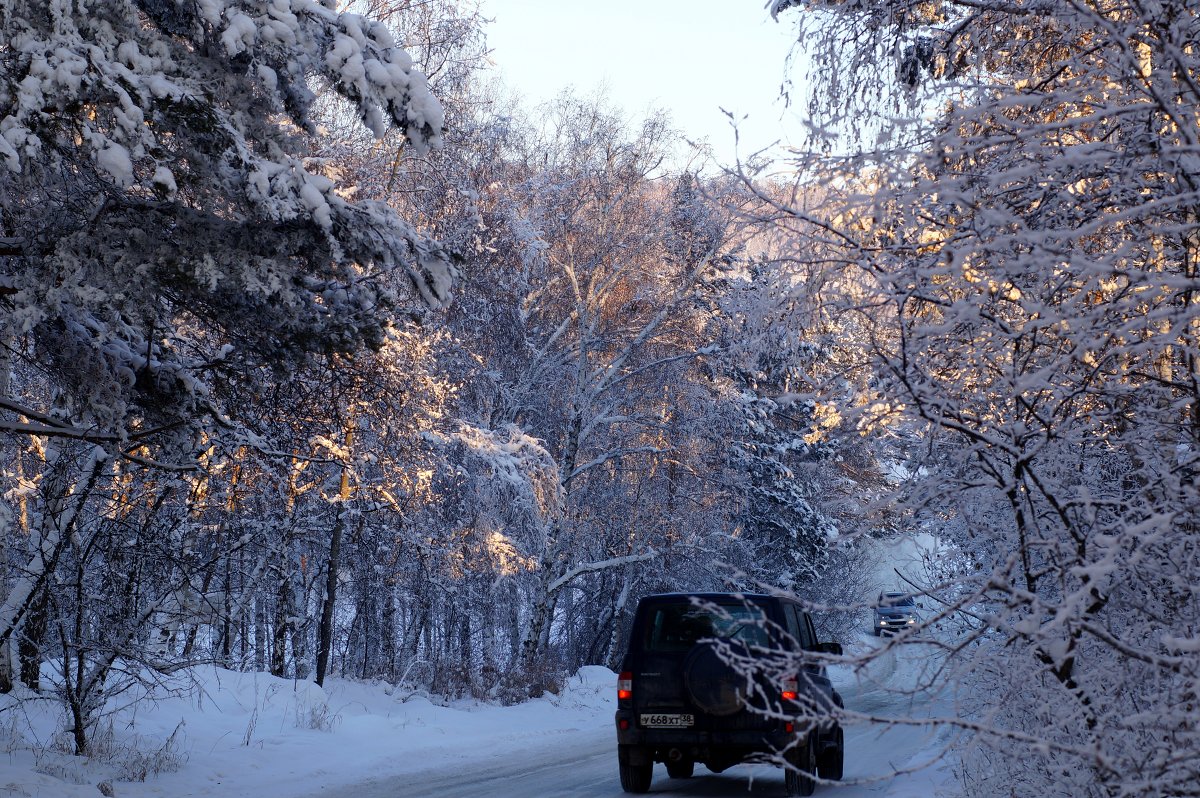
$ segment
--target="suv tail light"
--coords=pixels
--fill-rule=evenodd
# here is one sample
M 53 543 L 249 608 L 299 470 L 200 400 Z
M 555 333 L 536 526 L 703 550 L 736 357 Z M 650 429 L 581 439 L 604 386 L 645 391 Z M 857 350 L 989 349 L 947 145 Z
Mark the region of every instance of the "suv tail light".
M 623 700 L 631 699 L 632 695 L 633 673 L 627 671 L 621 673 L 618 678 L 617 693 L 618 699 Z
M 783 680 L 781 696 L 785 700 L 796 700 L 798 697 L 798 679 L 795 677 L 788 677 Z

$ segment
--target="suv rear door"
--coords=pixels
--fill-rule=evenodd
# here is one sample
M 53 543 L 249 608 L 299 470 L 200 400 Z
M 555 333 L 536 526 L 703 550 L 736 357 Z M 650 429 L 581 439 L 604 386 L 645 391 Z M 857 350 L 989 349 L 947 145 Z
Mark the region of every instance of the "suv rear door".
M 771 618 L 777 605 L 723 597 L 717 600 L 682 595 L 657 598 L 640 606 L 640 616 L 635 624 L 627 664 L 622 670 L 629 670 L 637 687 L 633 692 L 636 712 L 640 714 L 687 714 L 693 717 L 692 727 L 699 730 L 711 728 L 755 728 L 767 722 L 760 713 L 742 709 L 742 702 L 729 693 L 735 687 L 726 667 L 708 646 L 696 646 L 705 641 L 726 652 L 762 650 L 779 645 L 779 635 L 770 631 L 783 628 L 783 618 Z M 716 684 L 705 684 L 706 669 L 720 671 L 713 674 Z

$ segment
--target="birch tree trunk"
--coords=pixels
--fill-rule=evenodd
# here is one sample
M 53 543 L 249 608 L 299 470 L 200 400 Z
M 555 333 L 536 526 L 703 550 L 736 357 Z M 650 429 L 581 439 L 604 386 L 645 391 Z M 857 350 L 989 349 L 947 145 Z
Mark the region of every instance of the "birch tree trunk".
M 14 637 L 19 641 L 22 627 L 36 615 L 60 558 L 70 543 L 83 507 L 105 465 L 110 462 L 110 456 L 96 446 L 77 467 L 66 442 L 51 439 L 45 446 L 46 470 L 39 489 L 41 506 L 36 522 L 30 527 L 32 553 L 0 605 L 0 651 L 5 652 L 5 661 L 12 674 L 22 669 L 19 664 L 14 669 Z
M 333 639 L 333 617 L 337 594 L 338 571 L 340 567 L 342 538 L 346 521 L 350 491 L 350 465 L 345 463 L 341 473 L 337 517 L 332 531 L 327 569 L 325 594 L 318 631 L 318 641 L 315 682 L 319 686 L 323 686 L 331 655 Z M 346 457 L 349 458 L 353 448 L 354 425 L 352 419 L 347 421 L 344 440 Z

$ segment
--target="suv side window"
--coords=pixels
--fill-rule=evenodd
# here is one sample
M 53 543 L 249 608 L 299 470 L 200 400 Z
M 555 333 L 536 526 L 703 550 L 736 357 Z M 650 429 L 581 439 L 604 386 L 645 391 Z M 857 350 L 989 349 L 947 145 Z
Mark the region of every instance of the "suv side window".
M 783 608 L 786 621 L 787 631 L 794 644 L 802 647 L 802 640 L 801 627 L 796 614 L 795 609 L 792 605 L 784 605 Z
M 807 641 L 805 645 L 805 649 L 815 650 L 817 646 L 817 637 L 813 623 L 809 614 L 805 612 L 801 613 L 804 630 L 807 636 Z
M 809 650 L 815 646 L 815 636 L 812 629 L 811 622 L 806 614 L 802 613 L 798 608 L 788 603 L 784 608 L 789 634 L 798 642 L 802 649 Z

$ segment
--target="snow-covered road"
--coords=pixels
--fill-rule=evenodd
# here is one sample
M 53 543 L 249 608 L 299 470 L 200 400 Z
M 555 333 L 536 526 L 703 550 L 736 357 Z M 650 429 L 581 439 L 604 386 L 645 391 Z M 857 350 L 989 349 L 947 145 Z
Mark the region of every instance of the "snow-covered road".
M 434 768 L 423 768 L 411 761 L 403 773 L 314 792 L 310 798 L 450 798 L 485 795 L 495 798 L 554 798 L 613 798 L 626 795 L 620 788 L 616 763 L 615 736 L 608 718 L 598 712 L 594 729 L 578 729 L 568 738 L 552 735 L 527 740 L 518 750 L 506 745 L 495 753 L 467 752 L 459 764 L 440 763 Z M 865 724 L 846 728 L 846 773 L 842 785 L 818 787 L 818 792 L 846 798 L 928 798 L 936 793 L 936 773 L 925 772 L 892 778 L 891 773 L 936 752 L 936 741 L 925 731 L 906 726 L 885 727 Z M 928 648 L 917 644 L 896 652 L 887 652 L 857 677 L 848 671 L 837 675 L 848 709 L 875 716 L 919 716 L 930 711 L 930 698 L 904 693 Z M 686 797 L 746 795 L 783 796 L 784 788 L 782 770 L 769 765 L 742 765 L 716 775 L 699 766 L 693 779 L 669 779 L 664 765 L 657 765 L 650 794 Z M 877 646 L 879 641 L 867 640 L 862 646 Z
M 613 735 L 606 731 L 585 745 L 575 745 L 566 750 L 551 746 L 500 762 L 487 761 L 465 768 L 417 772 L 314 793 L 313 798 L 454 798 L 461 796 L 489 796 L 493 798 L 568 798 L 615 798 L 626 795 L 619 784 Z M 742 795 L 783 796 L 784 790 L 782 771 L 769 765 L 743 765 L 716 775 L 699 766 L 694 777 L 688 780 L 670 779 L 664 766 L 657 765 L 650 794 L 676 796 L 680 798 Z M 861 728 L 847 735 L 848 754 L 846 780 L 875 779 L 888 774 L 890 764 L 902 765 L 921 749 L 921 737 L 905 738 L 905 731 L 894 729 L 881 734 Z M 895 796 L 929 796 L 928 782 L 914 783 L 914 776 L 859 784 L 843 784 L 836 788 L 822 787 L 817 791 L 848 798 Z
M 439 798 L 454 796 L 486 796 L 500 798 L 511 796 L 548 798 L 552 796 L 608 796 L 623 795 L 617 780 L 614 734 L 597 732 L 584 740 L 576 740 L 569 746 L 549 744 L 522 752 L 484 759 L 463 767 L 439 767 L 371 781 L 334 790 L 324 790 L 313 794 L 322 798 Z

